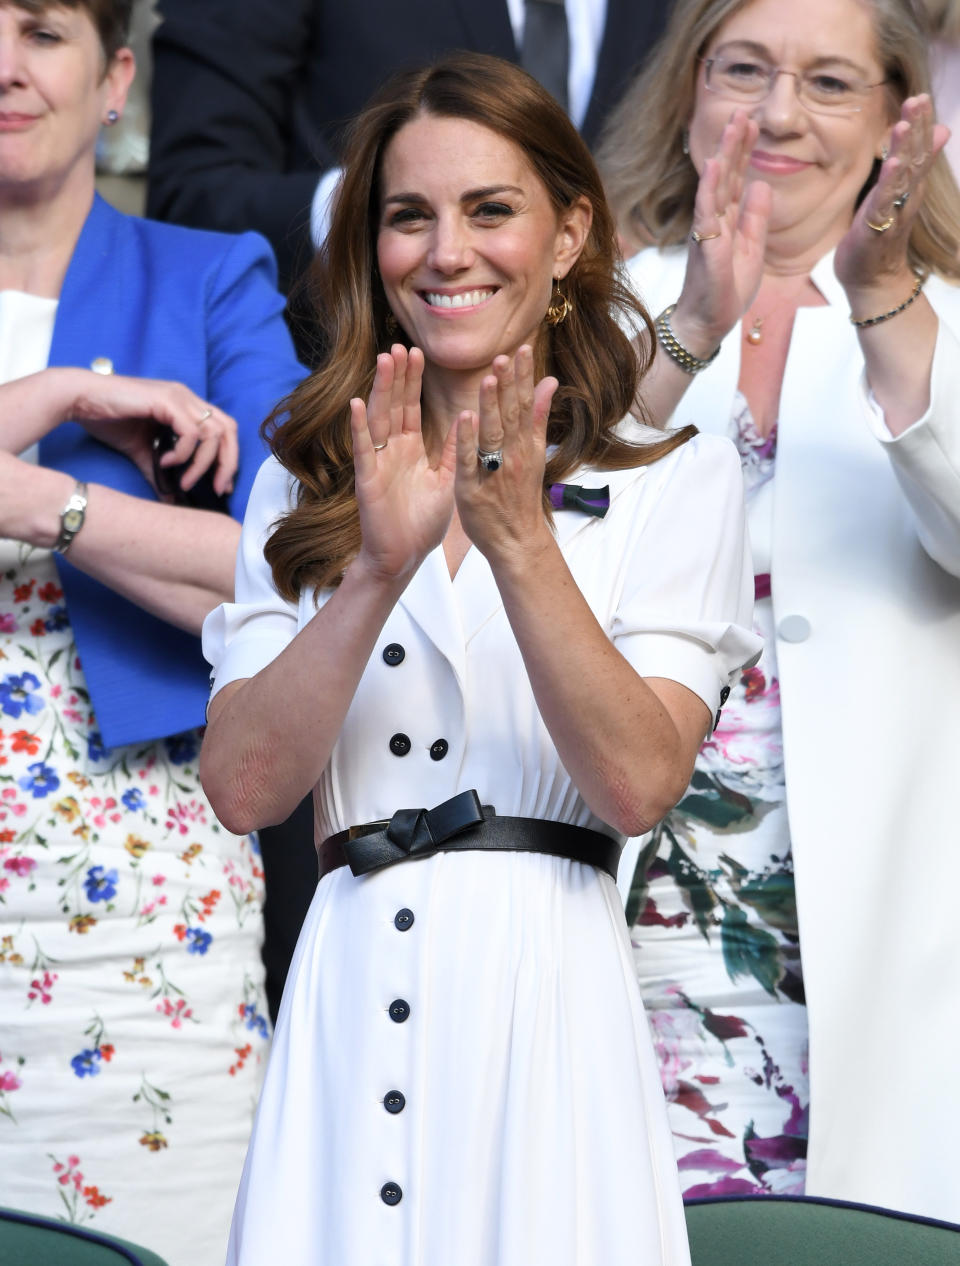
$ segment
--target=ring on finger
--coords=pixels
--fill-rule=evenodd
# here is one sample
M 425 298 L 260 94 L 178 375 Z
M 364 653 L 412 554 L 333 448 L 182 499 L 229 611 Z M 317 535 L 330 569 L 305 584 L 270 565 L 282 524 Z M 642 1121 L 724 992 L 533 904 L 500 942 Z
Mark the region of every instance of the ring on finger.
M 690 234 L 690 238 L 694 243 L 699 245 L 701 242 L 720 237 L 721 233 L 719 230 L 713 233 L 704 234 L 694 229 Z
M 894 199 L 892 205 L 894 209 L 901 210 L 909 200 L 910 194 L 909 190 L 906 190 Z
M 212 409 L 208 407 L 203 410 L 198 419 L 198 421 L 201 425 L 203 423 L 212 416 Z
M 477 454 L 478 463 L 483 470 L 489 473 L 499 470 L 503 463 L 503 451 L 501 447 L 494 450 L 485 450 L 478 447 Z
M 388 440 L 384 440 L 381 444 L 373 444 L 373 451 L 381 451 L 386 448 L 388 444 Z
M 893 226 L 896 221 L 896 215 L 891 215 L 882 222 L 878 224 L 866 219 L 866 226 L 877 233 L 883 233 Z

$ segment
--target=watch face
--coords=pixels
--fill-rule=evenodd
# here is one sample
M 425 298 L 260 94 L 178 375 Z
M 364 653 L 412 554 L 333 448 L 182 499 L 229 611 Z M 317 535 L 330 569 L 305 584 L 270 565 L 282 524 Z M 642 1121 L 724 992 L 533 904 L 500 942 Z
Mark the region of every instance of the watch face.
M 83 523 L 84 515 L 82 510 L 72 508 L 65 511 L 62 517 L 62 525 L 65 530 L 72 533 L 77 532 Z

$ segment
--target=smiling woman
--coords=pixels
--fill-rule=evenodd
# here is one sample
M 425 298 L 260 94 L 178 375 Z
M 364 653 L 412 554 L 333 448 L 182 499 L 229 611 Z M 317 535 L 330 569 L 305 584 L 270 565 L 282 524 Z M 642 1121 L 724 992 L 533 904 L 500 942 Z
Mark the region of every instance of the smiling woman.
M 121 216 L 94 195 L 94 157 L 98 132 L 121 115 L 135 66 L 125 40 L 129 0 L 52 3 L 4 0 L 0 8 L 0 885 L 5 923 L 0 951 L 2 1204 L 145 1241 L 173 1265 L 221 1259 L 266 1042 L 260 951 L 261 870 L 253 842 L 222 829 L 199 785 L 197 762 L 208 682 L 197 635 L 207 611 L 231 592 L 239 523 L 262 451 L 257 430 L 263 417 L 302 375 L 286 331 L 269 251 L 257 237 L 225 238 Z
M 732 438 L 741 455 L 756 568 L 756 626 L 765 638 L 764 658 L 738 681 L 718 730 L 702 746 L 688 793 L 655 832 L 638 864 L 630 910 L 641 987 L 652 1013 L 675 1141 L 688 1195 L 803 1190 L 960 1221 L 952 1153 L 960 1128 L 960 1096 L 953 1092 L 960 998 L 955 892 L 960 881 L 955 814 L 944 798 L 960 744 L 960 480 L 960 197 L 941 153 L 948 131 L 934 121 L 923 33 L 907 0 L 678 0 L 668 34 L 626 96 L 605 142 L 602 161 L 624 241 L 655 241 L 627 264 L 638 291 L 656 312 L 663 350 L 644 393 L 652 414 Z M 893 660 L 909 665 L 909 690 L 878 688 Z M 924 1048 L 924 1076 L 916 1075 L 918 1041 Z
M 614 315 L 643 330 L 649 319 L 616 275 L 613 226 L 590 155 L 562 110 L 529 75 L 496 59 L 461 55 L 393 80 L 354 124 L 331 234 L 314 272 L 326 352 L 316 374 L 288 400 L 244 527 L 236 594 L 204 626 L 216 683 L 202 759 L 203 782 L 224 821 L 237 830 L 278 820 L 312 788 L 321 876 L 292 965 L 233 1226 L 230 1263 L 456 1265 L 681 1266 L 689 1257 L 646 1024 L 630 972 L 614 872 L 623 835 L 651 824 L 674 802 L 731 675 L 759 649 L 739 623 L 749 603 L 737 464 L 731 447 L 683 431 L 666 436 L 629 419 L 641 365 Z M 696 513 L 712 515 L 726 530 L 701 533 Z

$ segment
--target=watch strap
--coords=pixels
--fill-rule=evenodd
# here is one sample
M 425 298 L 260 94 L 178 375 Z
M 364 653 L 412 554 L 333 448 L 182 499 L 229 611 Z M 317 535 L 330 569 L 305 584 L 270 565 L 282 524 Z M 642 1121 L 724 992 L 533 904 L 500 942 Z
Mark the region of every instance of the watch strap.
M 75 537 L 83 526 L 88 499 L 88 484 L 80 479 L 76 484 L 60 515 L 60 532 L 52 548 L 55 553 L 66 554 Z

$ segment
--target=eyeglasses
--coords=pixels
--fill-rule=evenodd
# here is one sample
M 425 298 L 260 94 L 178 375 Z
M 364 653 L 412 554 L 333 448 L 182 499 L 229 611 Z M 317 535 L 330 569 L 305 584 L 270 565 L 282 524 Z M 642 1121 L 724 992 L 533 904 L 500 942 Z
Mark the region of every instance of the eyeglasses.
M 723 55 L 702 59 L 705 70 L 705 85 L 707 89 L 730 100 L 753 104 L 763 101 L 769 96 L 779 75 L 785 74 L 793 77 L 799 102 L 810 111 L 823 114 L 851 114 L 863 110 L 868 92 L 888 81 L 870 84 L 853 77 L 823 70 L 797 72 L 774 66 L 750 55 Z

